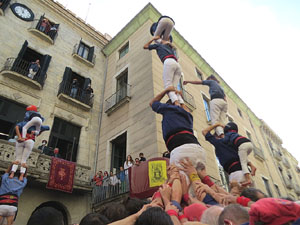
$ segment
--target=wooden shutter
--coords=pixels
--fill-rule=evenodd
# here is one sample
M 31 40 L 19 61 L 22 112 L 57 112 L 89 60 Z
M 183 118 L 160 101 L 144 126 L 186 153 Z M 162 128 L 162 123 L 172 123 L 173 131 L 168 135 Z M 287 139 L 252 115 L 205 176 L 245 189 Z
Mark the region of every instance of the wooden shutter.
M 66 66 L 65 71 L 63 77 L 63 79 L 61 83 L 60 82 L 59 92 L 58 90 L 58 95 L 63 92 L 63 93 L 68 94 L 71 80 L 72 76 L 72 72 L 71 68 L 67 67 Z
M 29 41 L 25 40 L 24 44 L 23 44 L 21 49 L 19 53 L 18 54 L 18 59 L 22 59 L 25 53 L 28 46 L 28 42 Z
M 88 61 L 93 62 L 94 51 L 94 47 L 90 47 L 89 50 L 88 56 L 87 59 Z
M 2 3 L 1 7 L 0 7 L 3 11 L 3 13 L 9 4 L 10 2 L 10 0 L 4 0 Z
M 42 59 L 41 60 L 40 70 L 39 75 L 39 80 L 42 86 L 44 85 L 44 82 L 46 78 L 46 73 L 47 71 L 52 57 L 49 55 L 44 55 Z
M 71 83 L 72 73 L 73 75 L 72 69 L 70 67 L 66 67 L 65 70 L 63 77 L 63 82 Z
M 36 29 L 40 30 L 39 29 L 42 21 L 45 17 L 43 16 L 45 15 L 41 16 L 38 23 L 37 24 Z

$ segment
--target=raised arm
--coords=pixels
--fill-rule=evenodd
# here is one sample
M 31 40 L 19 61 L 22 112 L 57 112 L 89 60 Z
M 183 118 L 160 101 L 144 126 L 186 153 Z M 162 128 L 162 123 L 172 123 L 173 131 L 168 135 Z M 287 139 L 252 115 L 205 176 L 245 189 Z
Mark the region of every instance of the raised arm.
M 204 83 L 200 80 L 198 81 L 183 81 L 183 85 L 185 85 L 189 83 L 192 84 L 200 85 Z
M 159 39 L 161 37 L 153 37 L 152 39 L 145 44 L 143 48 L 146 49 L 148 49 L 151 43 L 155 40 Z
M 215 124 L 210 126 L 203 130 L 202 131 L 203 136 L 206 136 L 207 133 L 219 126 L 224 126 L 222 124 L 218 123 Z
M 169 92 L 171 91 L 175 91 L 175 88 L 172 86 L 170 86 L 168 87 L 152 99 L 149 104 L 151 108 L 152 104 L 156 101 L 159 101 L 160 102 L 163 97 Z

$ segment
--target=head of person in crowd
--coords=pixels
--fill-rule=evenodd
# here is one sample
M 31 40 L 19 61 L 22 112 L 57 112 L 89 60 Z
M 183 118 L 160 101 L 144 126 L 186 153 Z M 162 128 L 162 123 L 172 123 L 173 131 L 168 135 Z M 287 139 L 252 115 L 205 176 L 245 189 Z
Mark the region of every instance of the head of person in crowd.
M 196 166 L 196 170 L 198 175 L 200 178 L 201 179 L 207 175 L 206 173 L 206 169 L 204 163 L 200 162 L 198 162 Z
M 266 198 L 267 197 L 261 190 L 254 188 L 248 188 L 244 189 L 241 193 L 241 196 L 247 197 L 247 198 L 251 199 L 251 201 L 255 202 L 262 198 Z
M 237 181 L 233 180 L 234 181 L 230 182 L 230 194 L 234 196 L 238 197 L 240 196 L 243 189 L 243 188 Z M 246 197 L 245 195 L 244 197 Z
M 250 224 L 260 224 L 277 225 L 296 224 L 300 224 L 300 205 L 297 204 L 291 201 L 275 198 L 263 198 L 252 204 L 249 212 L 250 218 Z
M 85 217 L 84 216 L 81 220 L 79 224 L 80 225 L 105 225 L 109 223 L 109 221 L 104 215 L 97 213 L 91 213 L 87 214 Z
M 100 170 L 98 173 L 99 177 L 103 176 L 103 172 Z
M 202 204 L 198 203 L 194 203 L 184 208 L 184 215 L 186 216 L 189 221 L 200 221 L 203 213 L 204 213 L 206 209 L 207 211 L 207 207 Z
M 64 221 L 62 213 L 56 209 L 52 207 L 42 207 L 38 209 L 32 214 L 27 223 L 27 225 L 42 225 L 40 224 L 47 225 L 64 225 Z
M 104 177 L 108 177 L 108 172 L 106 170 L 104 173 Z
M 218 222 L 219 216 L 223 210 L 223 207 L 215 205 L 205 210 L 202 215 L 200 223 L 201 222 L 205 224 L 214 225 L 219 225 Z
M 122 204 L 115 202 L 110 202 L 106 207 L 102 212 L 102 213 L 109 221 L 111 223 L 115 221 L 117 221 L 125 218 L 129 215 L 128 212 L 125 207 L 124 204 Z
M 170 217 L 164 210 L 159 207 L 150 207 L 141 214 L 136 221 L 134 225 L 173 225 L 173 223 Z
M 219 225 L 239 225 L 249 222 L 249 216 L 248 212 L 246 208 L 238 204 L 231 204 L 227 206 L 223 209 L 223 210 L 219 216 Z
M 120 171 L 124 171 L 124 170 L 123 166 L 120 166 Z
M 43 146 L 46 146 L 47 144 L 47 140 L 43 140 L 42 143 Z
M 219 83 L 218 79 L 212 74 L 206 79 L 209 80 L 213 80 L 217 82 L 218 83 Z
M 135 165 L 138 166 L 140 165 L 140 161 L 139 158 L 135 158 Z
M 145 201 L 142 200 L 137 198 L 130 198 L 130 197 L 126 199 L 123 204 L 124 204 L 125 207 L 129 214 L 130 215 L 137 213 L 141 208 L 142 210 L 143 205 L 146 204 Z
M 134 163 L 133 159 L 131 155 L 128 155 L 126 159 L 126 164 L 128 165 L 130 161 L 133 165 Z
M 113 176 L 113 171 L 110 171 L 110 176 Z

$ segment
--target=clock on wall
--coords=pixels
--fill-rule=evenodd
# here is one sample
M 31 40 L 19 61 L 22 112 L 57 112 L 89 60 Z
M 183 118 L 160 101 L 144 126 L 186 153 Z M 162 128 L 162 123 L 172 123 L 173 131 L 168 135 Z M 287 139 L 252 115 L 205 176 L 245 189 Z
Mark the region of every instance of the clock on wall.
M 13 5 L 12 3 L 10 7 L 15 16 L 16 16 L 21 19 L 25 21 L 33 21 L 34 17 L 34 14 L 31 9 L 30 9 L 26 6 L 23 4 L 18 3 L 14 3 Z

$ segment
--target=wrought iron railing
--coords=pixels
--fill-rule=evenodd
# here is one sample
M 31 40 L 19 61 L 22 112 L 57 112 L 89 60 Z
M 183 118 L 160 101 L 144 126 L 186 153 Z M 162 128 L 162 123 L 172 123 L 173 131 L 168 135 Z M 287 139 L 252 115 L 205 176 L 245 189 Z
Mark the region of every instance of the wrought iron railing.
M 45 27 L 41 25 L 42 23 L 42 18 L 38 20 L 33 20 L 30 28 L 33 29 L 35 29 L 42 33 L 43 33 L 49 37 L 50 39 L 54 41 L 56 38 L 58 33 L 58 29 L 54 26 L 50 24 L 46 26 Z
M 121 171 L 116 174 L 112 176 L 109 176 L 105 178 L 96 178 L 93 182 L 92 186 L 93 186 L 92 196 L 92 200 L 93 204 L 96 204 L 101 202 L 107 199 L 113 198 L 119 195 L 124 194 L 129 192 L 130 190 L 128 175 L 128 170 L 123 170 L 125 171 Z M 101 179 L 101 180 L 96 181 L 98 180 L 97 179 Z
M 105 100 L 106 104 L 105 107 L 105 111 L 107 111 L 116 105 L 121 102 L 128 97 L 130 97 L 130 89 L 131 85 L 127 84 L 121 88 L 107 99 Z
M 26 77 L 28 77 L 30 65 L 30 62 L 27 61 L 22 59 L 16 58 L 8 58 L 5 63 L 4 66 L 1 71 L 5 71 L 6 70 L 15 72 Z M 40 68 L 34 76 L 32 80 L 37 81 L 42 87 L 47 77 L 47 74 L 43 75 L 42 76 L 40 72 Z
M 59 90 L 58 95 L 62 93 L 67 95 L 74 99 L 75 99 L 87 105 L 92 106 L 93 104 L 93 99 L 94 95 L 86 90 L 81 89 L 83 88 L 75 87 L 71 83 L 64 81 L 62 81 L 59 86 Z
M 71 53 L 79 55 L 80 57 L 92 63 L 93 64 L 95 64 L 96 55 L 94 53 L 91 61 L 90 59 L 89 61 L 88 57 L 88 53 L 86 56 L 82 56 L 79 52 L 79 46 L 81 46 L 77 43 L 78 44 L 75 44 L 73 48 L 73 52 Z
M 195 109 L 196 107 L 195 102 L 193 97 L 190 93 L 185 90 L 184 91 L 183 89 L 182 94 L 184 101 L 190 105 Z

